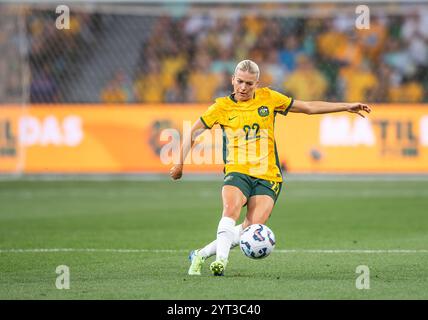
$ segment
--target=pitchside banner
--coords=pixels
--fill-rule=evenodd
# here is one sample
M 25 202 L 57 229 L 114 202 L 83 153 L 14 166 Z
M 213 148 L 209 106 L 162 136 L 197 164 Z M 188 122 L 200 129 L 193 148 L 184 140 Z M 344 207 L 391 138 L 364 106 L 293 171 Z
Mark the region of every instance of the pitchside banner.
M 209 105 L 122 105 L 112 106 L 90 105 L 63 105 L 33 106 L 26 108 L 3 105 L 0 109 L 0 173 L 22 172 L 34 173 L 167 173 L 172 165 L 182 139 L 188 135 L 192 125 Z M 312 116 L 290 113 L 285 117 L 277 114 L 275 128 L 279 158 L 283 166 L 288 172 L 301 173 L 321 172 L 332 173 L 428 173 L 428 105 L 372 105 L 373 112 L 364 119 L 355 114 L 341 113 Z M 211 131 L 207 131 L 197 139 L 197 143 L 188 158 L 185 172 L 221 172 L 223 167 L 223 137 L 221 127 L 215 126 Z

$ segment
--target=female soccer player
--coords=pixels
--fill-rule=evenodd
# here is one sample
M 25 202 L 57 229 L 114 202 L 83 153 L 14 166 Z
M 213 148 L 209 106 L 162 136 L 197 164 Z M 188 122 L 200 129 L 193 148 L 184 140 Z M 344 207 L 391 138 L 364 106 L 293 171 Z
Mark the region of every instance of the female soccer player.
M 224 271 L 227 265 L 230 249 L 238 245 L 240 236 L 243 229 L 252 224 L 266 224 L 281 190 L 282 174 L 278 159 L 274 137 L 274 121 L 277 113 L 285 115 L 289 112 L 312 114 L 319 114 L 346 111 L 357 114 L 364 117 L 363 111 L 368 113 L 372 110 L 366 104 L 358 103 L 334 103 L 319 101 L 299 101 L 267 88 L 257 88 L 259 81 L 260 70 L 257 64 L 249 59 L 239 62 L 232 77 L 233 93 L 229 96 L 216 99 L 214 104 L 198 119 L 192 128 L 190 141 L 184 141 L 181 147 L 179 163 L 173 166 L 170 171 L 170 176 L 175 180 L 182 177 L 184 160 L 194 143 L 196 137 L 206 129 L 211 129 L 216 123 L 221 126 L 223 133 L 225 171 L 224 184 L 222 190 L 223 212 L 217 230 L 217 239 L 198 250 L 192 251 L 189 257 L 191 264 L 188 275 L 200 275 L 202 266 L 207 258 L 216 254 L 216 260 L 209 266 L 214 275 L 224 275 Z M 241 209 L 246 204 L 247 212 L 243 223 L 236 227 L 236 222 L 239 218 Z

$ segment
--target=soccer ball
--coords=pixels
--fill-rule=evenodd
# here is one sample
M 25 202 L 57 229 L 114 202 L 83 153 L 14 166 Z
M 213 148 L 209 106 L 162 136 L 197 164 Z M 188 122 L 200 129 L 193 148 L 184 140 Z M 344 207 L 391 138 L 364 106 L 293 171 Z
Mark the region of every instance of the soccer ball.
M 243 232 L 240 238 L 240 248 L 244 255 L 250 258 L 255 259 L 261 259 L 267 257 L 273 250 L 275 246 L 275 238 L 274 234 L 270 228 L 265 225 L 261 224 L 254 224 L 247 227 Z

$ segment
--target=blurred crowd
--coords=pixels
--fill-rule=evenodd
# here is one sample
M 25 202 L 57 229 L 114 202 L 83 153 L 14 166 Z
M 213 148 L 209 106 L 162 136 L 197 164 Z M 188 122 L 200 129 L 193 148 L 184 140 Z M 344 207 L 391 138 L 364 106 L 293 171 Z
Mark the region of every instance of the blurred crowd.
M 12 103 L 20 103 L 23 95 L 21 75 L 22 77 L 22 65 L 20 57 L 23 48 L 19 45 L 23 42 L 18 32 L 19 28 L 17 19 L 7 11 L 0 7 L 0 102 L 6 101 Z
M 55 21 L 57 17 L 54 13 L 50 14 L 43 12 L 37 12 L 31 11 L 26 18 L 27 39 L 29 50 L 29 63 L 31 74 L 29 93 L 31 103 L 58 102 L 66 102 L 62 92 L 67 88 L 62 88 L 61 84 L 77 75 L 79 71 L 79 59 L 84 59 L 85 55 L 89 53 L 91 46 L 96 40 L 95 36 L 100 27 L 99 16 L 93 14 L 79 13 L 70 15 L 69 25 L 69 29 L 58 30 Z
M 238 61 L 252 58 L 261 68 L 261 86 L 267 86 L 301 100 L 355 101 L 376 102 L 428 102 L 428 13 L 421 10 L 395 16 L 371 16 L 369 29 L 355 29 L 355 14 L 338 13 L 334 18 L 286 17 L 269 17 L 257 15 L 257 11 L 243 15 L 236 10 L 222 18 L 204 14 L 158 16 L 145 31 L 149 35 L 139 46 L 138 58 L 133 69 L 113 68 L 109 77 L 102 76 L 101 85 L 91 91 L 95 97 L 94 101 L 106 103 L 182 103 L 193 102 L 210 103 L 217 97 L 231 94 L 230 78 Z M 55 14 L 38 14 L 33 12 L 27 15 L 25 46 L 19 50 L 28 58 L 30 71 L 29 84 L 29 100 L 34 103 L 69 102 L 63 92 L 67 90 L 67 80 L 79 81 L 80 63 L 97 43 L 102 26 L 100 15 L 83 13 L 71 14 L 70 30 L 59 32 L 55 27 Z M 6 61 L 14 61 L 10 56 L 18 55 L 7 41 L 12 41 L 19 27 L 0 28 L 0 43 L 7 43 L 3 54 L 7 59 L 0 59 L 0 71 L 10 67 Z M 25 81 L 21 76 L 23 71 L 6 72 L 4 91 L 22 94 Z M 123 34 L 123 37 L 133 38 L 133 34 Z
M 403 17 L 371 17 L 370 29 L 355 29 L 355 16 L 340 15 L 334 19 L 288 18 L 262 18 L 255 16 L 215 19 L 208 16 L 194 16 L 178 19 L 167 17 L 160 18 L 156 24 L 149 39 L 142 48 L 136 73 L 128 77 L 122 72 L 117 72 L 102 93 L 101 98 L 103 102 L 210 102 L 216 97 L 231 94 L 230 78 L 238 61 L 249 58 L 257 62 L 261 69 L 261 86 L 268 86 L 302 100 L 360 101 L 375 102 L 428 102 L 428 12 L 416 12 Z

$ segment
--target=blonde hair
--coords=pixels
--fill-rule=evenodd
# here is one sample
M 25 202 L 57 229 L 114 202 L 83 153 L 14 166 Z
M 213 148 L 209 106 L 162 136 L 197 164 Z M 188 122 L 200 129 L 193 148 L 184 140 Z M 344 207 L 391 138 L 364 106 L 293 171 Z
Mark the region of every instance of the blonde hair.
M 252 74 L 257 74 L 257 80 L 259 79 L 260 71 L 258 66 L 254 61 L 250 60 L 244 60 L 240 62 L 236 66 L 234 75 L 235 73 L 235 76 L 238 70 L 248 72 Z

